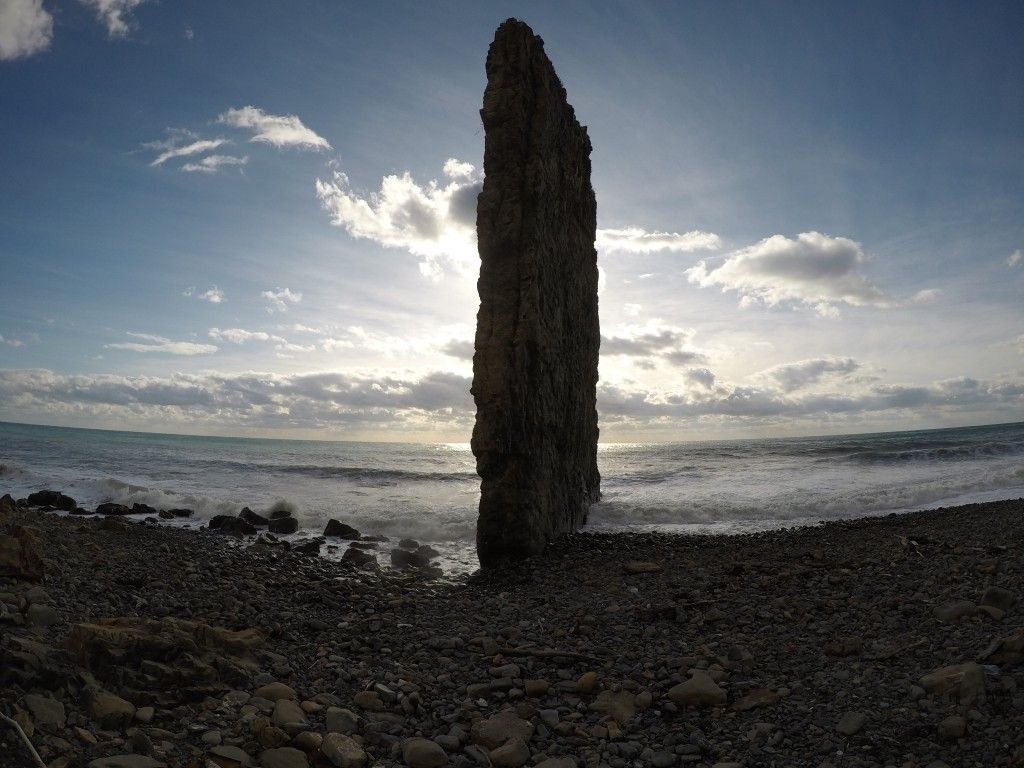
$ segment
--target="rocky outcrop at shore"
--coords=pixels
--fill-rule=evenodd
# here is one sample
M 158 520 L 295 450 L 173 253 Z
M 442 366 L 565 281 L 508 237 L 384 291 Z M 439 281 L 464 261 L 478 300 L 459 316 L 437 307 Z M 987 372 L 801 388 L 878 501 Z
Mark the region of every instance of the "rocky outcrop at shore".
M 577 119 L 540 39 L 527 25 L 511 18 L 498 28 L 486 60 L 487 83 L 481 113 L 485 134 L 484 162 L 485 180 L 477 205 L 477 230 L 481 267 L 478 287 L 480 302 L 475 343 L 473 393 L 478 412 L 471 444 L 482 481 L 477 545 L 481 566 L 490 567 L 539 553 L 550 540 L 583 524 L 590 506 L 598 497 L 596 384 L 600 338 L 597 295 L 596 204 L 591 182 L 590 139 Z

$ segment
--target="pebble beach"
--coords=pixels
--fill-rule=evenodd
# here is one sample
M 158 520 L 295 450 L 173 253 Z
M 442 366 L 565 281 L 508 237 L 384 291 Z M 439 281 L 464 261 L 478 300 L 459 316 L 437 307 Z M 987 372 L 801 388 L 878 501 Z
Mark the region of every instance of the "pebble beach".
M 326 559 L 262 533 L 242 540 L 213 531 L 164 526 L 137 516 L 62 516 L 15 504 L 9 496 L 3 504 L 0 703 L 49 768 L 257 767 L 469 766 L 660 766 L 891 766 L 1024 766 L 1024 625 L 1018 600 L 1024 589 L 1024 499 L 730 536 L 578 533 L 554 543 L 540 556 L 510 569 L 451 578 L 428 566 L 397 569 L 378 561 Z M 0 766 L 38 765 L 13 725 L 0 728 Z M 362 542 L 361 551 L 394 547 L 392 542 Z

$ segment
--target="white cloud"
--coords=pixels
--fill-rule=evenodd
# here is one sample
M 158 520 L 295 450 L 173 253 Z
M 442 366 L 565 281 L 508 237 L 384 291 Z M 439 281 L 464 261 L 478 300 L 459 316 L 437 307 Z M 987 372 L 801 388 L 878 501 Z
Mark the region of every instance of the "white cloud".
M 330 181 L 316 180 L 316 195 L 336 226 L 343 227 L 352 237 L 371 240 L 385 247 L 403 248 L 422 259 L 419 267 L 423 276 L 439 279 L 448 268 L 466 275 L 475 274 L 478 261 L 475 226 L 476 199 L 482 183 L 479 179 L 461 175 L 442 185 L 434 180 L 420 186 L 408 173 L 383 177 L 379 191 L 364 196 L 353 191 L 345 174 L 337 171 Z M 473 166 L 449 158 L 444 169 L 450 174 L 453 168 L 464 170 Z
M 868 259 L 857 242 L 843 237 L 832 237 L 816 232 L 805 232 L 792 239 L 779 235 L 770 236 L 756 244 L 729 254 L 718 268 L 709 268 L 704 260 L 686 272 L 690 282 L 704 287 L 721 286 L 723 291 L 737 291 L 741 296 L 741 307 L 760 302 L 772 306 L 785 302 L 795 302 L 813 306 L 821 315 L 836 315 L 836 304 L 844 303 L 855 306 L 891 306 L 894 302 L 858 272 Z
M 279 287 L 272 290 L 268 290 L 261 292 L 261 297 L 268 301 L 267 311 L 272 313 L 276 311 L 279 312 L 287 312 L 289 304 L 298 304 L 302 299 L 302 294 L 299 292 L 295 292 L 286 287 L 282 288 Z
M 208 330 L 208 334 L 210 338 L 219 341 L 225 341 L 236 344 L 242 344 L 248 341 L 266 341 L 276 338 L 265 332 L 259 331 L 251 331 L 239 328 L 221 329 L 215 327 Z
M 449 178 L 454 180 L 463 179 L 472 179 L 475 175 L 475 167 L 470 163 L 461 161 L 455 158 L 450 158 L 443 164 L 443 173 Z
M 194 39 L 194 31 L 192 27 L 188 25 L 185 25 L 183 35 L 185 39 L 190 41 Z
M 239 157 L 235 156 L 214 154 L 203 158 L 196 163 L 189 163 L 185 164 L 181 167 L 181 171 L 188 172 L 214 173 L 225 167 L 236 166 L 242 166 L 248 163 L 250 156 L 245 156 Z
M 79 0 L 84 4 L 90 6 L 95 10 L 98 19 L 106 28 L 110 38 L 126 37 L 129 32 L 131 22 L 130 15 L 145 0 Z
M 719 236 L 715 234 L 696 230 L 684 233 L 668 232 L 648 232 L 641 228 L 629 227 L 620 229 L 598 229 L 596 242 L 598 247 L 613 251 L 623 251 L 631 253 L 647 254 L 661 251 L 690 252 L 698 250 L 713 250 L 719 248 L 721 244 Z
M 784 392 L 788 393 L 818 383 L 825 377 L 830 375 L 839 377 L 848 376 L 861 368 L 861 364 L 855 359 L 848 357 L 827 356 L 820 358 L 809 359 L 774 366 L 756 374 L 754 378 L 773 382 Z
M 223 290 L 219 289 L 216 285 L 203 292 L 199 293 L 195 286 L 190 286 L 182 292 L 183 296 L 195 298 L 213 304 L 219 304 L 226 301 L 226 296 Z
M 163 149 L 149 165 L 153 167 L 159 166 L 171 159 L 199 154 L 216 149 L 229 142 L 224 139 L 197 139 L 185 144 L 178 143 L 183 139 L 194 138 L 191 133 L 180 131 L 173 131 L 169 139 L 159 142 L 151 142 L 144 145 L 147 149 Z
M 277 115 L 269 114 L 254 106 L 246 106 L 241 108 L 232 108 L 218 116 L 217 121 L 235 128 L 250 129 L 254 134 L 249 141 L 267 143 L 279 148 L 288 146 L 318 150 L 331 148 L 330 144 L 322 137 L 302 123 L 297 115 Z
M 158 353 L 183 356 L 190 356 L 214 353 L 219 349 L 213 345 L 181 341 L 174 341 L 167 338 L 149 334 L 127 332 L 128 336 L 139 339 L 141 342 L 127 342 L 111 343 L 103 346 L 107 349 L 123 350 L 144 353 Z
M 1021 249 L 1017 249 L 1006 258 L 1006 263 L 1009 268 L 1012 268 L 1019 265 L 1024 259 L 1024 250 Z
M 53 16 L 43 8 L 42 0 L 0 0 L 0 60 L 11 60 L 30 56 L 47 49 L 52 39 L 53 23 Z
M 11 347 L 15 348 L 24 346 L 24 342 L 18 339 L 7 337 L 0 335 L 0 344 Z
M 623 312 L 626 316 L 633 317 L 638 317 L 642 309 L 642 305 L 634 303 L 627 303 L 623 305 Z
M 915 293 L 909 300 L 913 303 L 928 303 L 936 300 L 943 295 L 942 289 L 922 289 Z

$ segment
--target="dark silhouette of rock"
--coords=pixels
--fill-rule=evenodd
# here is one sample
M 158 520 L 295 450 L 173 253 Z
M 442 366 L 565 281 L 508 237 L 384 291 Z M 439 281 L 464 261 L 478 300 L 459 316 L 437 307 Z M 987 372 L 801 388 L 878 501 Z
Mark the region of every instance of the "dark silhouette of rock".
M 49 490 L 43 490 L 29 495 L 27 499 L 28 505 L 34 507 L 48 507 L 69 512 L 74 510 L 78 506 L 74 499 L 60 492 Z
M 133 510 L 122 504 L 107 502 L 96 506 L 95 514 L 124 516 L 134 514 Z
M 481 268 L 478 287 L 480 302 L 475 343 L 473 395 L 478 409 L 472 444 L 482 482 L 476 546 L 482 567 L 490 567 L 538 553 L 550 540 L 585 523 L 589 507 L 601 494 L 596 458 L 597 438 L 596 386 L 600 338 L 597 295 L 596 204 L 591 182 L 590 139 L 578 121 L 539 37 L 525 24 L 510 18 L 499 27 L 486 59 L 487 82 L 481 114 L 485 131 L 484 182 L 477 206 L 477 229 Z
M 361 536 L 358 530 L 335 519 L 330 519 L 325 528 L 323 535 L 330 537 L 335 537 L 347 540 L 359 540 Z
M 269 519 L 264 516 L 254 512 L 254 511 L 247 507 L 243 507 L 238 516 L 241 519 L 254 526 L 267 526 L 269 523 Z
M 298 522 L 296 518 L 289 516 L 281 516 L 273 517 L 269 522 L 268 532 L 278 534 L 288 534 L 295 533 L 298 529 Z

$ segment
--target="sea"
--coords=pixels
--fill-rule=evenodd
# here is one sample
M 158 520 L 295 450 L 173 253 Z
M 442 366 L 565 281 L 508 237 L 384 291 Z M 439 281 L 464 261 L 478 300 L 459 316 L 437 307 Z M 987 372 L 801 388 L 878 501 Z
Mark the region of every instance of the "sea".
M 199 527 L 215 514 L 236 513 L 245 505 L 259 512 L 282 507 L 291 509 L 301 524 L 295 538 L 322 533 L 327 520 L 334 517 L 369 535 L 414 538 L 441 551 L 442 565 L 452 574 L 475 570 L 474 538 L 479 482 L 469 444 L 416 444 L 207 437 L 25 425 L 0 422 L 0 492 L 20 497 L 44 488 L 63 491 L 88 508 L 102 502 L 145 503 L 158 508 L 192 508 L 196 516 L 170 524 Z M 1024 422 L 977 427 L 816 437 L 665 443 L 607 443 L 598 447 L 603 497 L 590 511 L 587 530 L 731 533 L 815 524 L 821 521 L 1003 499 L 1024 497 Z

